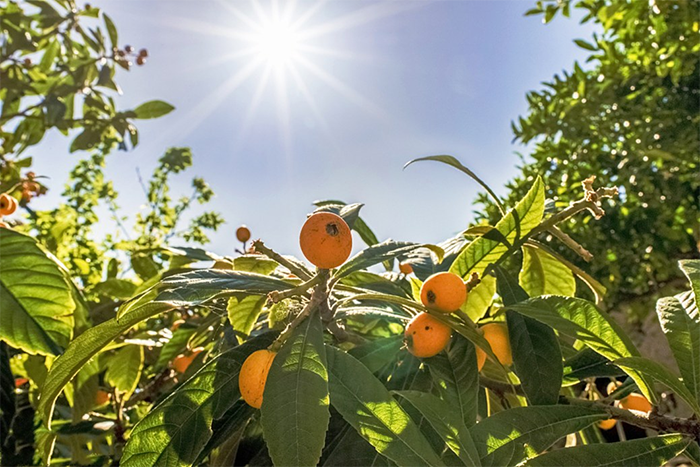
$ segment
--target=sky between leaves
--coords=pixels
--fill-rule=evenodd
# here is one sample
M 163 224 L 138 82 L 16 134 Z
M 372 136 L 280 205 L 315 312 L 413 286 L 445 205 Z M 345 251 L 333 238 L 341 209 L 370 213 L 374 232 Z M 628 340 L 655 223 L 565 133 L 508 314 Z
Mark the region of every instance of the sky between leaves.
M 510 121 L 526 111 L 525 93 L 586 56 L 571 40 L 591 37 L 592 27 L 562 18 L 543 26 L 540 16 L 522 16 L 535 3 L 526 0 L 398 1 L 258 2 L 226 0 L 183 1 L 93 0 L 91 5 L 104 8 L 119 28 L 120 44 L 149 49 L 148 64 L 116 75 L 125 95 L 118 98 L 118 108 L 130 108 L 150 99 L 162 99 L 176 106 L 176 111 L 161 119 L 138 122 L 141 144 L 135 150 L 111 155 L 107 171 L 121 195 L 118 203 L 130 214 L 144 208 L 144 198 L 135 171 L 148 175 L 167 146 L 192 146 L 195 167 L 176 180 L 172 193 L 189 194 L 189 181 L 194 174 L 205 177 L 217 195 L 210 208 L 221 212 L 228 222 L 212 239 L 208 249 L 225 256 L 238 246 L 233 231 L 242 222 L 279 252 L 299 255 L 298 232 L 314 200 L 331 198 L 365 203 L 362 214 L 379 238 L 436 243 L 467 227 L 478 186 L 461 173 L 437 163 L 423 163 L 401 170 L 408 159 L 435 154 L 453 154 L 502 194 L 504 183 L 518 172 L 516 151 L 528 150 L 511 144 Z M 82 154 L 67 155 L 69 141 L 54 131 L 28 154 L 35 156 L 36 172 L 51 175 L 49 195 L 36 200 L 37 209 L 55 206 L 69 170 Z

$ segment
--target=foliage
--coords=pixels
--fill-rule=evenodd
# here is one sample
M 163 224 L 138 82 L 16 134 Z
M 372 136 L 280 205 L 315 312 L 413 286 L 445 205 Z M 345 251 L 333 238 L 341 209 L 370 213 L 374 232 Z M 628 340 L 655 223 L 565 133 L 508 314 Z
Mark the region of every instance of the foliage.
M 555 224 L 590 209 L 592 190 L 566 210 L 544 215 L 543 184 L 537 179 L 524 198 L 505 214 L 496 227 L 475 235 L 473 230 L 453 255 L 438 246 L 389 241 L 368 246 L 335 270 L 311 270 L 301 261 L 275 252 L 259 240 L 252 244 L 256 252 L 216 262 L 217 268 L 180 266 L 190 260 L 220 257 L 195 249 L 181 251 L 183 260 L 157 264 L 158 277 L 133 290 L 112 319 L 72 337 L 66 348 L 44 350 L 39 337 L 54 324 L 42 320 L 20 341 L 13 337 L 16 327 L 0 326 L 2 340 L 38 357 L 11 349 L 2 370 L 28 382 L 12 393 L 29 396 L 42 427 L 35 432 L 35 459 L 56 465 L 119 462 L 123 465 L 216 465 L 223 456 L 236 465 L 332 465 L 338 461 L 392 465 L 600 465 L 599 451 L 625 465 L 638 455 L 640 465 L 660 465 L 688 449 L 692 457 L 700 431 L 700 424 L 693 418 L 671 418 L 656 412 L 646 416 L 624 409 L 592 385 L 592 376 L 610 377 L 610 366 L 629 377 L 616 398 L 639 390 L 658 407 L 660 399 L 656 381 L 682 399 L 700 416 L 699 369 L 694 362 L 700 325 L 695 290 L 700 289 L 700 260 L 681 263 L 692 290 L 659 302 L 658 312 L 683 378 L 660 364 L 641 357 L 626 334 L 590 301 L 577 297 L 540 294 L 532 283 L 567 284 L 580 273 L 553 254 L 544 261 L 527 260 L 519 272 L 508 259 L 522 255 Z M 476 323 L 465 313 L 444 314 L 425 308 L 411 291 L 437 266 L 458 271 L 466 280 L 476 270 L 481 278 L 492 276 L 498 292 Z M 428 312 L 451 327 L 455 334 L 445 352 L 421 361 L 399 348 L 403 324 L 418 312 Z M 267 379 L 260 413 L 241 402 L 237 376 L 246 356 L 263 347 L 277 352 Z M 36 276 L 24 276 L 23 285 L 33 287 L 32 296 L 70 297 L 74 286 L 54 260 L 38 257 L 32 238 L 4 228 L 0 241 L 24 243 L 35 252 L 26 261 L 40 261 L 59 281 L 51 284 Z M 596 423 L 609 418 L 670 434 L 595 446 Z M 513 367 L 501 367 L 476 326 L 495 321 L 506 322 L 514 358 Z M 7 288 L 3 296 L 21 300 L 22 293 L 13 282 L 20 272 L 13 268 L 0 270 L 0 284 Z M 173 357 L 196 347 L 204 349 L 183 373 L 174 370 Z M 16 457 L 23 428 L 10 421 L 11 442 L 3 448 L 3 456 Z M 397 259 L 414 264 L 415 279 L 392 271 Z M 95 405 L 99 387 L 113 395 L 107 405 Z M 479 373 L 475 353 L 478 346 L 490 357 Z M 354 227 L 358 209 L 340 209 Z M 378 274 L 366 270 L 388 261 L 391 269 Z M 31 313 L 51 311 L 38 303 L 24 308 Z M 9 399 L 3 399 L 3 415 L 17 408 Z M 289 315 L 281 321 L 272 318 L 281 305 Z M 359 228 L 372 232 L 364 221 Z
M 700 41 L 699 28 L 700 4 L 694 1 L 630 2 L 614 0 L 545 0 L 525 14 L 541 16 L 546 24 L 560 13 L 568 17 L 573 7 L 583 13 L 582 22 L 594 23 L 598 29 L 591 39 L 576 39 L 578 46 L 589 52 L 586 66 L 575 63 L 572 70 L 556 75 L 539 90 L 527 93 L 528 113 L 513 124 L 515 139 L 534 148 L 523 160 L 522 173 L 509 183 L 509 204 L 521 198 L 537 176 L 541 176 L 548 187 L 546 196 L 558 206 L 564 206 L 577 198 L 577 188 L 583 179 L 596 174 L 598 183 L 621 187 L 619 205 L 613 200 L 606 202 L 607 215 L 598 221 L 572 219 L 562 226 L 577 241 L 587 240 L 586 247 L 594 256 L 590 265 L 556 242 L 552 247 L 579 266 L 587 269 L 609 289 L 608 302 L 612 308 L 618 303 L 639 301 L 639 296 L 658 297 L 664 290 L 677 291 L 684 283 L 673 263 L 684 258 L 698 258 L 700 247 L 700 159 L 698 154 L 700 114 Z M 494 221 L 500 217 L 497 206 L 484 194 L 477 199 L 487 208 L 482 218 Z M 640 316 L 649 311 L 649 300 L 642 300 L 633 311 Z

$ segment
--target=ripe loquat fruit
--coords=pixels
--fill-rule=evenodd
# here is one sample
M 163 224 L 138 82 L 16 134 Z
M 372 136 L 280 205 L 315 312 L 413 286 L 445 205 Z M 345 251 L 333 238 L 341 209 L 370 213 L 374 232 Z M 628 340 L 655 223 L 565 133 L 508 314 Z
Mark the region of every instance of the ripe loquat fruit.
M 607 430 L 611 429 L 615 426 L 617 421 L 616 420 L 611 418 L 612 419 L 605 420 L 598 422 L 598 427 L 603 430 Z
M 404 340 L 410 353 L 417 357 L 422 358 L 432 357 L 440 352 L 446 347 L 450 340 L 452 331 L 450 327 L 444 324 L 428 313 L 422 312 L 414 317 L 407 326 L 404 335 Z
M 15 212 L 18 205 L 16 199 L 5 193 L 2 194 L 0 194 L 0 216 L 9 215 Z
M 17 378 L 15 378 L 15 388 L 19 388 L 25 384 L 29 381 L 27 378 L 19 377 Z
M 184 374 L 193 361 L 197 356 L 204 348 L 197 348 L 192 350 L 189 354 L 181 354 L 176 357 L 173 361 L 172 367 L 180 374 Z
M 104 405 L 109 401 L 111 397 L 110 393 L 107 392 L 103 390 L 99 390 L 96 392 L 95 399 L 95 405 L 99 407 L 100 406 Z
M 494 354 L 502 365 L 507 366 L 512 365 L 512 354 L 508 334 L 508 330 L 506 325 L 502 323 L 488 323 L 480 328 L 484 338 L 488 341 Z M 481 349 L 477 347 L 477 356 L 478 367 L 480 371 L 486 360 L 486 353 Z
M 305 258 L 320 269 L 331 269 L 339 266 L 347 260 L 352 250 L 352 237 L 350 228 L 340 216 L 329 212 L 318 212 L 310 216 L 303 225 L 300 234 L 300 246 Z
M 413 273 L 413 269 L 411 264 L 407 263 L 400 263 L 399 268 L 400 272 L 406 275 Z
M 249 229 L 245 225 L 241 225 L 236 231 L 236 237 L 239 241 L 244 243 L 248 241 L 251 237 L 251 233 Z
M 447 272 L 439 272 L 429 277 L 423 284 L 420 291 L 421 301 L 426 307 L 446 313 L 450 313 L 456 311 L 463 305 L 467 298 L 467 290 L 464 282 L 461 277 L 453 273 Z
M 241 395 L 245 402 L 254 408 L 260 409 L 262 403 L 264 390 L 268 373 L 275 357 L 276 353 L 267 349 L 263 349 L 254 352 L 247 357 L 240 370 L 239 379 L 239 387 Z
M 647 398 L 641 394 L 637 393 L 632 393 L 619 401 L 619 407 L 628 410 L 632 410 L 647 413 L 651 412 L 652 408 L 651 404 Z

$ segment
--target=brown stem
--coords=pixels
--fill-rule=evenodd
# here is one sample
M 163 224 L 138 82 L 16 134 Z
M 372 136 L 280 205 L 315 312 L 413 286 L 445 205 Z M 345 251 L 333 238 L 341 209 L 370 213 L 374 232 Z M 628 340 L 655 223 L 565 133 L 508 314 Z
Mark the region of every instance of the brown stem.
M 269 349 L 274 352 L 278 352 L 284 343 L 289 337 L 295 328 L 300 324 L 328 298 L 327 291 L 327 283 L 329 272 L 330 271 L 321 269 L 318 274 L 321 278 L 319 283 L 315 288 L 310 299 L 299 313 L 280 334 L 276 340 L 270 345 Z
M 303 280 L 308 282 L 313 276 L 307 272 L 279 254 L 271 249 L 265 246 L 261 239 L 253 241 L 253 247 L 256 251 L 261 253 L 285 267 L 291 272 Z
M 277 303 L 285 299 L 298 295 L 307 295 L 306 292 L 308 289 L 318 284 L 322 281 L 323 277 L 321 274 L 317 274 L 312 278 L 296 287 L 281 292 L 279 291 L 273 291 L 268 294 L 268 299 L 273 303 Z
M 556 226 L 552 226 L 548 231 L 557 238 L 563 243 L 587 262 L 589 262 L 593 259 L 593 255 L 581 245 L 568 235 Z

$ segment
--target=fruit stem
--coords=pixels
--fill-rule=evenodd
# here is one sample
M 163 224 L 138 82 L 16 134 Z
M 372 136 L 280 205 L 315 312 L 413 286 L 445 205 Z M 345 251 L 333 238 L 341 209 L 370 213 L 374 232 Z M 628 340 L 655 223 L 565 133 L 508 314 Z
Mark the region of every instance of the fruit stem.
M 262 241 L 258 239 L 253 242 L 253 247 L 256 251 L 265 255 L 288 269 L 292 273 L 304 281 L 310 280 L 313 276 L 284 257 L 270 248 L 266 247 Z
M 305 293 L 308 289 L 318 284 L 323 280 L 323 276 L 320 274 L 316 274 L 314 277 L 296 287 L 281 292 L 279 291 L 273 291 L 268 294 L 268 299 L 273 303 L 277 303 L 283 300 L 291 297 L 297 295 L 301 295 Z
M 296 327 L 304 321 L 313 311 L 317 310 L 322 303 L 327 300 L 327 282 L 329 275 L 329 271 L 324 269 L 320 269 L 316 277 L 319 277 L 319 281 L 312 294 L 311 298 L 299 313 L 280 334 L 276 340 L 270 345 L 269 350 L 274 352 L 278 352 Z

